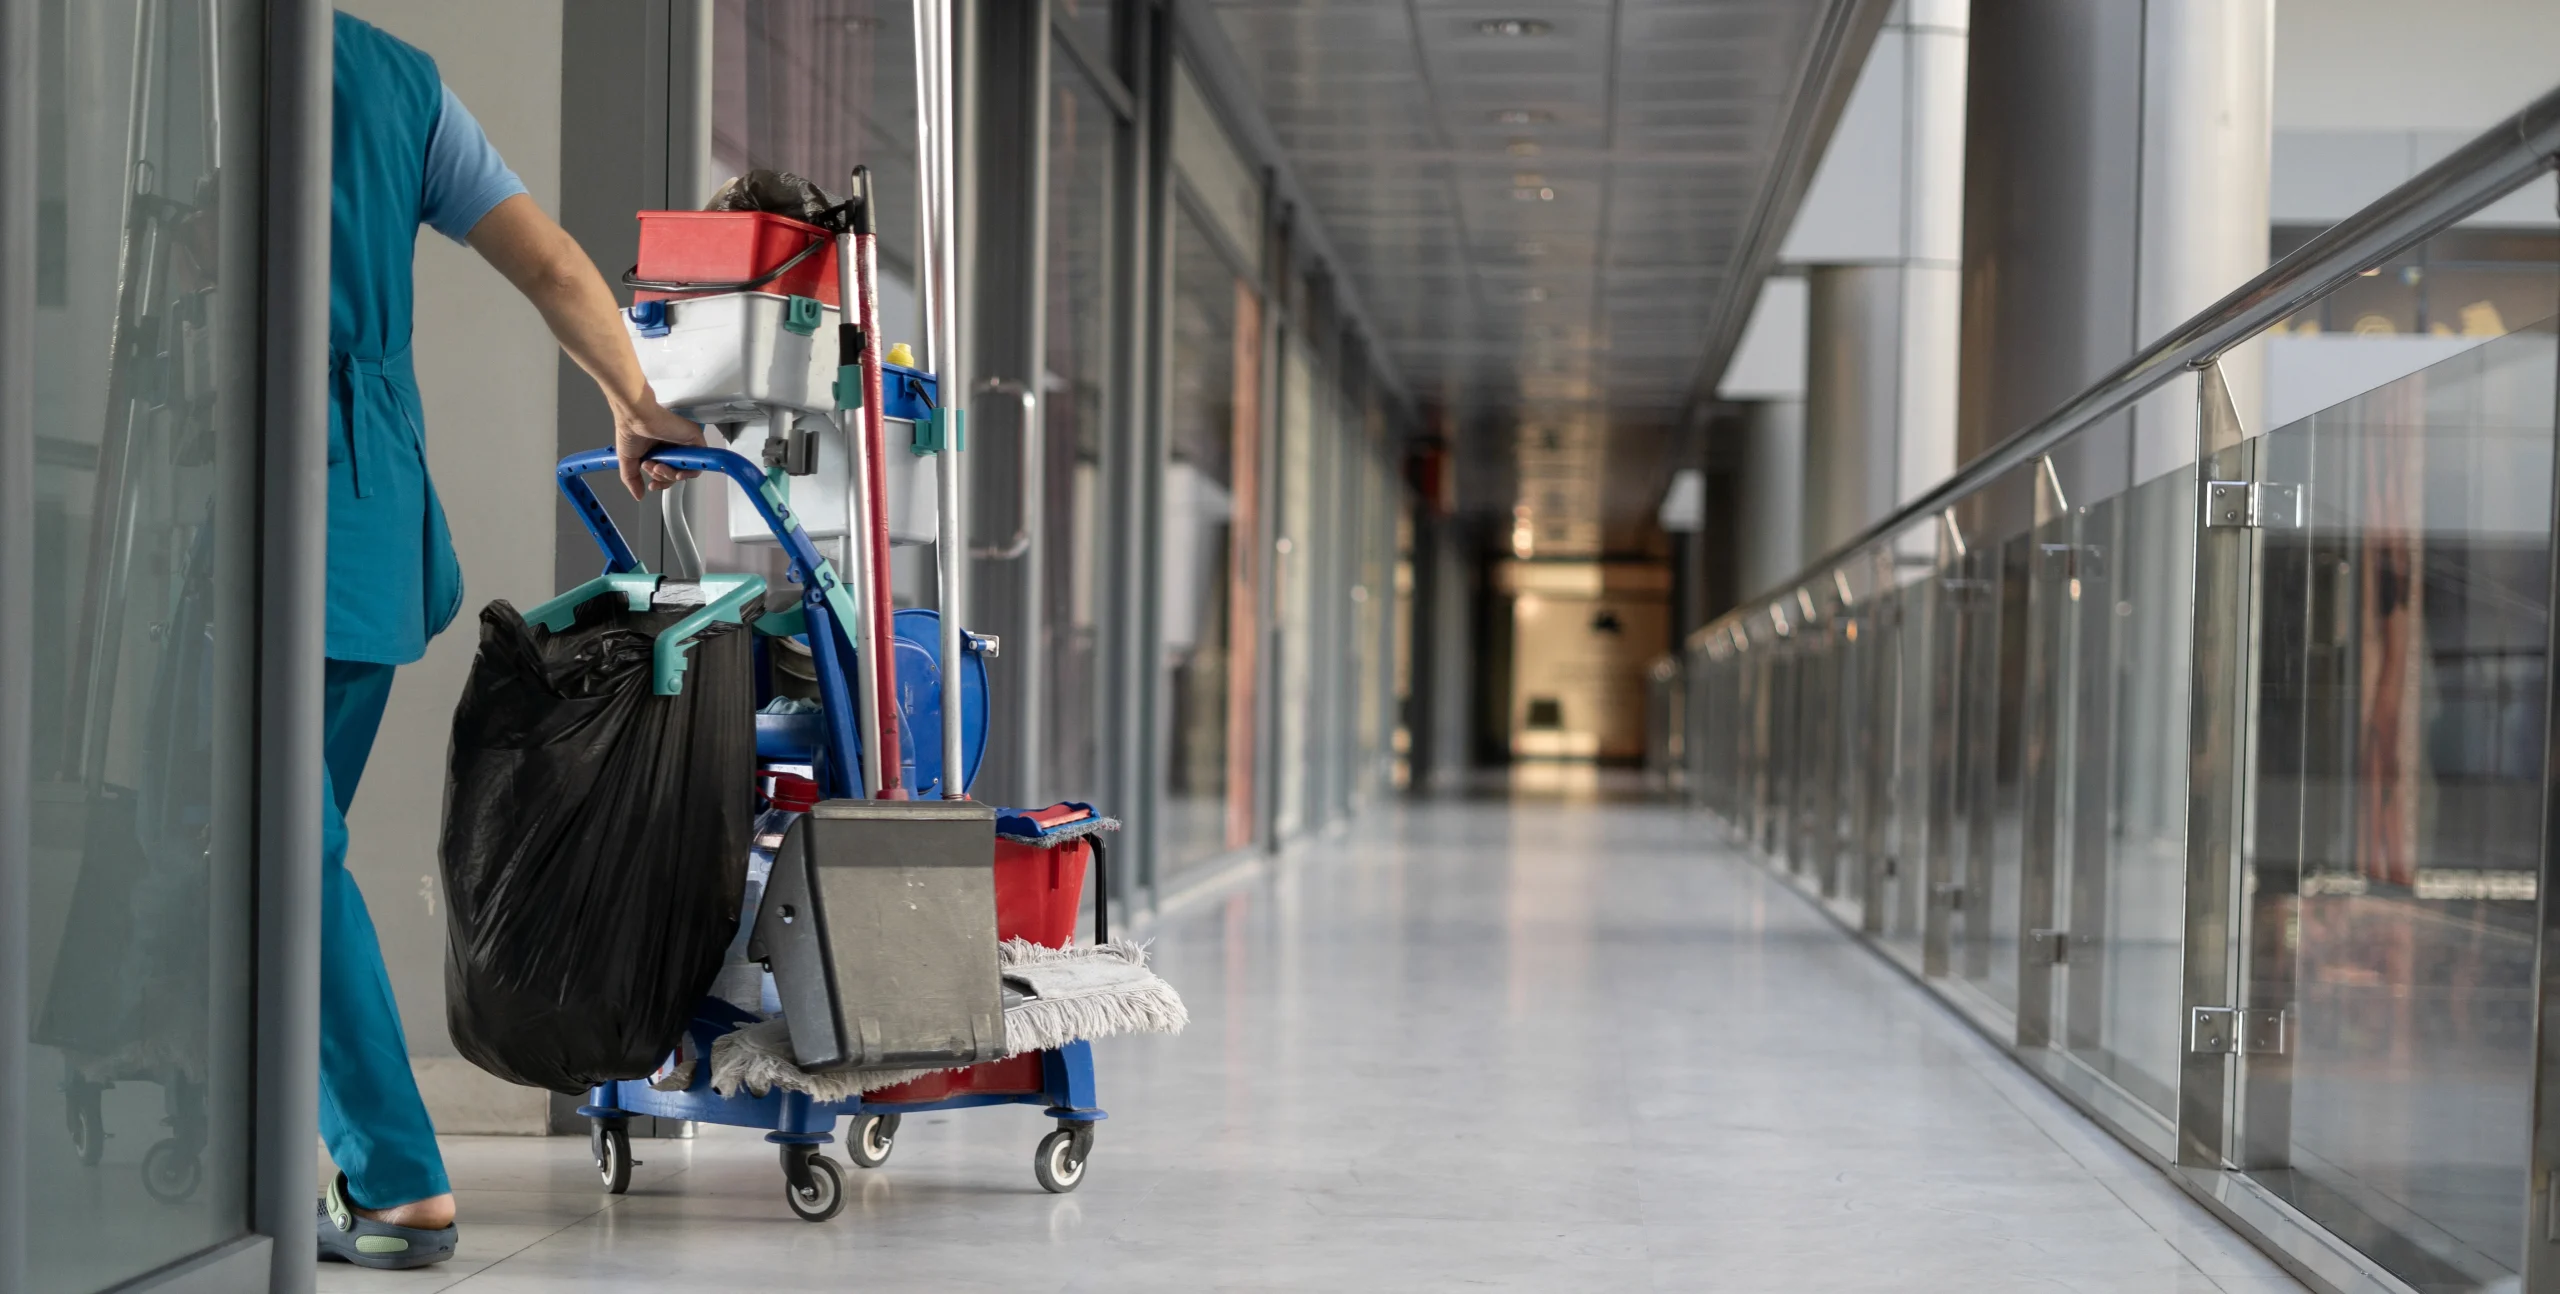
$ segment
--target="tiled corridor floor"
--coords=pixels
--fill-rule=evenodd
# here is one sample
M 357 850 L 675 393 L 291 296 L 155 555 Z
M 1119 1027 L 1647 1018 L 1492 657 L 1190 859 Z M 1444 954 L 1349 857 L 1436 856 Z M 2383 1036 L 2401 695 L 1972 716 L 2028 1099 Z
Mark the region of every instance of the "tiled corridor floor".
M 887 1167 L 853 1174 L 846 1213 L 813 1226 L 786 1211 L 772 1151 L 753 1134 L 710 1128 L 692 1142 L 643 1142 L 631 1194 L 602 1196 L 580 1139 L 453 1139 L 448 1147 L 464 1210 L 461 1260 L 428 1273 L 321 1272 L 323 1291 L 619 1291 L 1383 1291 L 1491 1288 L 1550 1291 L 2277 1291 L 2299 1286 L 1755 865 L 1705 842 L 1694 818 L 1644 805 L 1474 802 L 1378 810 L 1238 892 L 1168 915 L 1152 929 L 1158 966 L 1185 993 L 1195 1020 L 1187 1036 L 1113 1041 L 1097 1049 L 1106 1122 L 1081 1191 L 1051 1197 L 1033 1183 L 1030 1151 L 1048 1123 L 1027 1107 L 911 1118 Z

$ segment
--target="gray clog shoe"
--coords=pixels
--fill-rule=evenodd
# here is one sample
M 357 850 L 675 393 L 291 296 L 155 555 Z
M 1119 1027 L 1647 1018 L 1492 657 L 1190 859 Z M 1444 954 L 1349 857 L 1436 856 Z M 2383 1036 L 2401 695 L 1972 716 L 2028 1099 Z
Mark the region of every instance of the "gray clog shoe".
M 401 1227 L 363 1217 L 355 1212 L 347 1198 L 347 1178 L 340 1172 L 328 1186 L 317 1207 L 318 1257 L 321 1261 L 340 1261 L 375 1269 L 404 1269 L 420 1267 L 449 1260 L 455 1252 L 459 1229 L 452 1224 L 437 1230 Z

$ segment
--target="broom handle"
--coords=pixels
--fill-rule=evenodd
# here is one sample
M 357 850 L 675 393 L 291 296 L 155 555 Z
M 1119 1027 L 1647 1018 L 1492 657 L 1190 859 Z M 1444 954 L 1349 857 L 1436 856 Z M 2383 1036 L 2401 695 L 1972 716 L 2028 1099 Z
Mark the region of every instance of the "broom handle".
M 968 558 L 961 482 L 962 410 L 970 390 L 959 343 L 952 87 L 951 0 L 914 0 L 919 134 L 919 300 L 926 342 L 925 367 L 939 378 L 942 408 L 936 412 L 946 421 L 937 458 L 937 554 L 943 799 L 966 799 L 963 686 L 965 568 Z
M 868 673 L 880 635 L 874 622 L 870 591 L 874 581 L 872 554 L 867 542 L 869 501 L 860 483 L 866 478 L 871 449 L 861 421 L 861 372 L 865 363 L 862 327 L 853 321 L 839 325 L 839 385 L 845 380 L 845 369 L 853 372 L 852 406 L 841 406 L 836 415 L 850 453 L 848 532 L 843 551 L 846 600 L 853 613 L 846 627 L 855 647 L 851 660 L 836 663 L 836 671 L 855 707 L 855 738 L 859 751 L 859 795 L 877 799 L 881 786 L 879 694 Z M 841 318 L 858 319 L 857 253 L 850 230 L 838 234 Z M 849 393 L 838 391 L 840 406 Z
M 863 385 L 862 436 L 865 448 L 862 479 L 854 483 L 868 504 L 868 533 L 854 536 L 853 542 L 865 545 L 869 551 L 870 585 L 862 590 L 873 626 L 874 650 L 861 667 L 869 670 L 877 715 L 876 754 L 880 799 L 906 799 L 896 686 L 894 614 L 890 590 L 890 552 L 884 458 L 887 449 L 884 426 L 883 353 L 877 290 L 877 225 L 868 167 L 856 167 L 853 173 L 854 203 L 852 214 L 856 288 L 863 345 L 861 380 Z

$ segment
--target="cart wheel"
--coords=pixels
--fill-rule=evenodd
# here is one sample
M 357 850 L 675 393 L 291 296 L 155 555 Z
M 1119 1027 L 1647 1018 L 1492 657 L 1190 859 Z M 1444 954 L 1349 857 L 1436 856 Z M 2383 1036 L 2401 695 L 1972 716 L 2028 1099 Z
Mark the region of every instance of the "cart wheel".
M 591 1144 L 600 1178 L 606 1192 L 615 1195 L 625 1194 L 629 1188 L 634 1162 L 631 1157 L 629 1134 L 626 1127 L 599 1120 Z
M 900 1124 L 901 1115 L 864 1115 L 848 1143 L 848 1157 L 855 1166 L 863 1168 L 877 1168 L 889 1159 Z
M 163 1204 L 177 1204 L 194 1195 L 203 1178 L 198 1150 L 173 1137 L 156 1143 L 147 1153 L 142 1166 L 142 1177 L 147 1193 Z
M 834 1161 L 822 1155 L 812 1154 L 805 1160 L 807 1185 L 786 1180 L 786 1201 L 796 1216 L 807 1222 L 823 1222 L 837 1215 L 845 1205 L 841 1170 Z
M 107 1135 L 103 1127 L 102 1104 L 102 1087 L 89 1084 L 78 1084 L 66 1088 L 66 1125 L 70 1140 L 83 1166 L 96 1166 L 101 1160 Z
M 1089 1131 L 1080 1135 L 1078 1130 L 1062 1126 L 1043 1138 L 1035 1153 L 1035 1176 L 1043 1188 L 1052 1193 L 1066 1193 L 1075 1190 L 1080 1183 L 1090 1151 L 1091 1139 Z

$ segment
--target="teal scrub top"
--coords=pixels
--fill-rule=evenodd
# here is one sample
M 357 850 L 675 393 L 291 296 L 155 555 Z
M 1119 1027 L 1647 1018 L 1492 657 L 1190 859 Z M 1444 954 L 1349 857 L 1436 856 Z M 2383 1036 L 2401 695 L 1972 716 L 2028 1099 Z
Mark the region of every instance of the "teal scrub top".
M 429 157 L 447 94 L 431 57 L 364 22 L 339 13 L 335 21 L 330 347 L 329 519 L 326 654 L 333 659 L 396 665 L 420 659 L 429 639 L 452 622 L 462 603 L 463 579 L 425 458 L 423 409 L 411 359 L 414 247 L 433 179 Z

